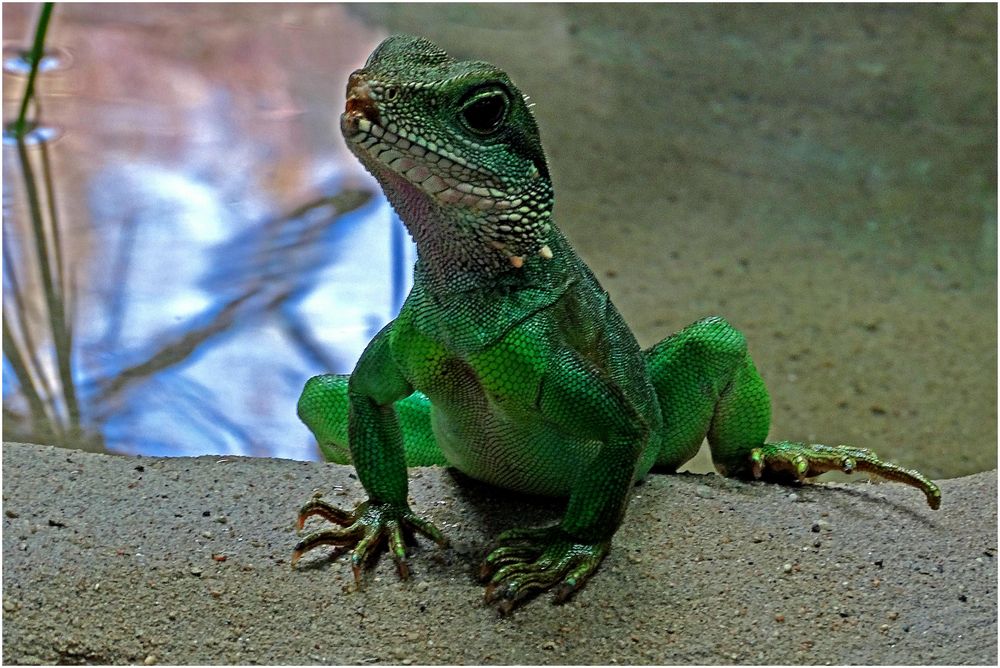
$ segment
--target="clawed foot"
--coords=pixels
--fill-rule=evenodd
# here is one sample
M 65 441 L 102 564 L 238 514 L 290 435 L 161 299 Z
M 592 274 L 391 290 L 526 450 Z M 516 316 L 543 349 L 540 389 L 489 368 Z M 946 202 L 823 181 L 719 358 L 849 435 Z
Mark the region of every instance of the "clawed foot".
M 784 441 L 776 443 L 768 443 L 751 451 L 752 470 L 755 478 L 776 479 L 792 477 L 799 481 L 830 471 L 838 470 L 847 473 L 863 471 L 919 488 L 923 491 L 931 509 L 938 509 L 941 502 L 941 492 L 937 485 L 917 471 L 905 468 L 880 460 L 872 450 L 844 445 L 832 446 Z
M 485 595 L 486 603 L 496 603 L 501 614 L 507 614 L 525 600 L 549 588 L 556 587 L 554 602 L 561 603 L 569 599 L 597 569 L 610 547 L 610 540 L 594 543 L 578 543 L 556 526 L 539 529 L 516 529 L 505 532 L 497 539 L 498 546 L 487 555 L 480 569 L 480 579 L 488 582 Z
M 405 538 L 407 532 L 415 531 L 433 540 L 442 547 L 447 546 L 448 542 L 444 536 L 432 523 L 415 515 L 409 507 L 365 501 L 349 512 L 331 505 L 317 496 L 313 498 L 299 510 L 296 529 L 301 530 L 309 516 L 319 516 L 342 527 L 337 529 L 323 529 L 309 533 L 297 543 L 292 554 L 291 563 L 293 568 L 304 553 L 321 545 L 354 548 L 351 559 L 355 582 L 360 584 L 363 567 L 372 561 L 386 543 L 395 562 L 401 579 L 405 579 L 410 575 L 406 559 Z

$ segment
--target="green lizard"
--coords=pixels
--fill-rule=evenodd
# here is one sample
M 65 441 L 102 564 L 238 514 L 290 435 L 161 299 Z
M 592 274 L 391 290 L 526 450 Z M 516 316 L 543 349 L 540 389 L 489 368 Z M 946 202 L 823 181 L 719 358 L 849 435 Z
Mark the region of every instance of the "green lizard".
M 940 506 L 940 489 L 920 473 L 883 462 L 867 448 L 767 441 L 771 400 L 749 356 L 743 335 L 718 316 L 697 322 L 644 351 L 590 270 L 552 222 L 553 189 L 535 121 L 524 98 L 503 71 L 484 62 L 459 62 L 425 39 L 396 35 L 385 40 L 349 79 L 341 129 L 349 147 L 379 183 L 415 241 L 418 255 L 413 287 L 398 316 L 371 340 L 351 376 L 323 375 L 309 380 L 297 408 L 328 460 L 353 464 L 370 498 L 348 512 L 315 497 L 300 509 L 298 527 L 314 514 L 341 526 L 310 532 L 295 547 L 291 564 L 319 544 L 353 548 L 354 575 L 387 544 L 402 578 L 408 575 L 403 532 L 416 531 L 445 546 L 443 533 L 411 510 L 407 498 L 407 466 L 447 465 L 496 486 L 528 493 L 569 497 L 565 515 L 558 526 L 512 530 L 501 535 L 482 565 L 487 598 L 505 612 L 541 590 L 555 588 L 558 602 L 577 591 L 599 566 L 623 517 L 631 485 L 655 467 L 672 472 L 693 456 L 707 435 L 716 469 L 727 477 L 793 482 L 831 470 L 863 470 L 921 488 L 932 508 Z

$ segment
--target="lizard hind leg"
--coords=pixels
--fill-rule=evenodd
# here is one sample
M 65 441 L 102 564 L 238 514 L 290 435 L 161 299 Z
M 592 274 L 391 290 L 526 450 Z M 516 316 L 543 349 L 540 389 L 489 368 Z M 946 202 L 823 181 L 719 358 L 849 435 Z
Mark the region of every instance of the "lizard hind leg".
M 829 471 L 840 471 L 847 474 L 860 471 L 913 486 L 923 491 L 930 507 L 935 510 L 940 506 L 941 494 L 938 486 L 920 473 L 882 460 L 870 449 L 845 445 L 832 446 L 788 441 L 764 442 L 770 422 L 770 404 L 766 388 L 748 354 L 744 353 L 743 360 L 735 366 L 731 377 L 720 393 L 707 435 L 716 468 L 720 473 L 734 477 L 761 479 L 779 483 L 799 482 Z
M 768 393 L 748 354 L 734 370 L 732 377 L 719 396 L 712 421 L 707 434 L 716 467 L 720 473 L 733 477 L 761 479 L 780 483 L 799 482 L 829 471 L 848 473 L 860 471 L 913 486 L 923 491 L 930 507 L 935 510 L 940 506 L 941 494 L 938 486 L 918 472 L 881 460 L 871 449 L 842 445 L 833 446 L 788 441 L 764 442 L 770 418 Z
M 299 399 L 297 408 L 299 417 L 313 433 L 326 460 L 340 464 L 351 464 L 348 434 L 349 408 L 348 389 L 349 375 L 326 374 L 313 377 L 307 383 Z M 445 466 L 447 462 L 434 436 L 431 425 L 431 403 L 421 392 L 415 392 L 409 396 L 394 403 L 394 407 L 400 423 L 407 466 Z
M 713 317 L 698 321 L 652 348 L 647 354 L 651 377 L 659 398 L 666 427 L 658 465 L 675 468 L 696 452 L 703 438 L 707 436 L 715 469 L 724 476 L 746 480 L 757 479 L 787 484 L 836 470 L 847 473 L 862 471 L 916 487 L 923 491 L 931 508 L 939 508 L 941 496 L 939 488 L 919 472 L 882 461 L 872 450 L 844 445 L 832 446 L 784 441 L 765 442 L 770 425 L 770 399 L 766 388 L 749 355 L 744 336 L 722 318 Z
M 737 478 L 749 471 L 748 453 L 752 447 L 763 444 L 770 425 L 770 402 L 767 392 L 749 359 L 745 338 L 722 317 L 709 317 L 693 323 L 646 351 L 647 367 L 662 411 L 664 427 L 655 465 L 661 470 L 673 471 L 696 454 L 708 435 L 714 464 L 721 474 Z

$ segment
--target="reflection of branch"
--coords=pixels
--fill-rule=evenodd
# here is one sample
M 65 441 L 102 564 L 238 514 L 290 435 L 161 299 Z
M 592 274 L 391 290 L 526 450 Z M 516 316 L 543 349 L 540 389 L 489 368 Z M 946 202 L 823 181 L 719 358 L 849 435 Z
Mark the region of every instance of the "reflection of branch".
M 58 422 L 47 416 L 46 406 L 36 388 L 24 358 L 8 324 L 10 320 L 5 307 L 3 311 L 2 336 L 4 355 L 7 359 L 28 402 L 32 417 L 33 431 L 38 434 L 58 429 Z M 58 440 L 62 440 L 61 435 L 57 434 Z M 26 351 L 30 353 L 30 348 Z
M 40 142 L 38 147 L 40 151 L 43 171 L 43 182 L 45 186 L 50 225 L 50 230 L 54 251 L 53 258 L 55 269 L 56 286 L 62 298 L 63 308 L 64 313 L 72 313 L 72 305 L 69 300 L 72 296 L 73 288 L 68 279 L 63 258 L 61 239 L 61 233 L 54 191 L 54 183 L 49 156 L 48 142 Z M 67 322 L 67 337 L 71 338 L 72 317 Z
M 182 333 L 178 339 L 163 346 L 147 360 L 122 370 L 113 378 L 103 383 L 99 393 L 99 402 L 108 402 L 134 381 L 141 380 L 157 372 L 183 362 L 195 352 L 197 348 L 211 338 L 224 332 L 231 327 L 247 302 L 258 294 L 254 291 L 243 295 L 226 304 L 209 324 Z M 271 297 L 261 310 L 269 310 L 289 297 L 286 292 Z
M 78 431 L 80 416 L 71 366 L 70 333 L 65 319 L 64 296 L 61 286 L 66 282 L 62 277 L 53 277 L 51 258 L 61 253 L 61 248 L 51 248 L 50 238 L 54 236 L 52 232 L 51 208 L 47 227 L 34 174 L 26 146 L 22 137 L 17 138 L 18 153 L 24 179 L 35 243 L 35 250 L 49 318 L 57 367 L 71 432 Z M 57 268 L 62 266 L 61 261 L 56 263 Z
M 329 206 L 335 210 L 338 217 L 358 208 L 370 200 L 372 196 L 370 192 L 359 190 L 345 190 L 333 195 L 320 197 L 300 205 L 277 218 L 273 223 L 280 224 L 303 216 L 313 210 L 325 206 Z
M 43 401 L 44 410 L 43 414 L 55 426 L 59 420 L 51 401 L 54 392 L 38 358 L 40 344 L 33 335 L 30 316 L 23 298 L 25 294 L 18 280 L 16 266 L 10 252 L 11 244 L 5 236 L 9 228 L 3 227 L 5 240 L 2 245 L 3 271 L 10 288 L 4 291 L 5 296 L 9 294 L 14 303 L 13 312 L 20 316 L 16 319 L 8 316 L 5 303 L 3 322 L 8 329 L 9 343 L 4 343 L 4 352 L 11 351 L 19 356 L 23 364 L 24 377 L 19 376 L 19 382 L 26 392 L 31 392 L 40 397 L 48 397 L 49 401 Z M 14 330 L 7 325 L 15 321 L 19 326 L 20 339 L 15 334 Z M 55 427 L 43 431 L 47 433 L 53 429 L 60 431 Z
M 215 282 L 222 278 L 228 283 L 243 281 L 246 287 L 241 294 L 227 303 L 211 318 L 211 322 L 200 326 L 190 321 L 183 326 L 191 328 L 176 335 L 173 340 L 161 346 L 144 361 L 117 372 L 114 377 L 100 382 L 97 404 L 111 401 L 131 383 L 183 362 L 212 337 L 226 332 L 240 315 L 246 312 L 261 314 L 277 309 L 295 293 L 294 286 L 289 286 L 281 277 L 300 263 L 288 261 L 289 254 L 296 246 L 310 247 L 326 225 L 309 225 L 303 228 L 293 244 L 285 245 L 280 242 L 281 233 L 286 229 L 289 222 L 306 218 L 307 214 L 324 207 L 330 207 L 335 213 L 330 217 L 334 220 L 347 213 L 358 208 L 370 199 L 370 192 L 348 190 L 333 195 L 322 196 L 295 207 L 291 211 L 265 222 L 258 233 L 261 238 L 253 243 L 264 249 L 238 261 L 236 265 L 246 265 L 239 273 L 230 267 L 224 277 L 215 277 L 206 285 L 206 289 L 215 289 Z M 230 265 L 234 258 L 246 254 L 245 245 L 238 241 L 223 250 Z M 124 274 L 126 270 L 123 265 L 129 261 L 128 250 L 124 246 L 115 266 Z M 126 222 L 126 232 L 130 242 L 136 226 L 133 220 Z M 275 259 L 280 259 L 280 271 L 275 271 Z M 254 298 L 256 303 L 252 305 L 248 303 Z
M 125 314 L 127 287 L 119 282 L 116 289 L 110 296 L 106 307 L 107 313 L 104 319 L 105 323 L 104 333 L 98 338 L 95 348 L 99 350 L 108 350 L 118 346 Z M 113 257 L 109 258 L 110 270 L 107 275 L 114 277 L 122 277 L 129 276 L 132 264 L 132 258 L 137 232 L 136 216 L 133 212 L 122 220 L 116 246 Z

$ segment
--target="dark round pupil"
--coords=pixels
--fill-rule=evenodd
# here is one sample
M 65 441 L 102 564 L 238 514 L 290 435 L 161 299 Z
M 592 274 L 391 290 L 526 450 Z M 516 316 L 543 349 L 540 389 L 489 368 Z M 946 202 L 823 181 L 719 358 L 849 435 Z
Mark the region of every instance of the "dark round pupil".
M 505 98 L 500 94 L 486 95 L 475 100 L 464 108 L 462 113 L 466 121 L 473 130 L 480 132 L 489 132 L 495 130 L 502 121 L 506 108 Z

